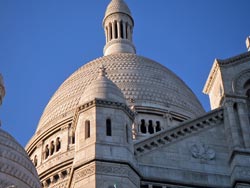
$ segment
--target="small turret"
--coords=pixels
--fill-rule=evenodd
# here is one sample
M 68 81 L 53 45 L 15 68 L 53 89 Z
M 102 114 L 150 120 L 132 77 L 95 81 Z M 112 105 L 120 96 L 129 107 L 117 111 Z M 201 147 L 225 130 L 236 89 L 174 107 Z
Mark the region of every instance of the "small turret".
M 106 10 L 105 15 L 103 22 L 103 26 L 105 31 L 106 39 L 106 44 L 104 48 L 104 55 L 108 55 L 118 53 L 131 53 L 135 54 L 136 52 L 135 46 L 133 44 L 132 38 L 134 23 L 131 13 L 128 7 L 124 1 L 122 0 L 112 0 L 108 6 Z

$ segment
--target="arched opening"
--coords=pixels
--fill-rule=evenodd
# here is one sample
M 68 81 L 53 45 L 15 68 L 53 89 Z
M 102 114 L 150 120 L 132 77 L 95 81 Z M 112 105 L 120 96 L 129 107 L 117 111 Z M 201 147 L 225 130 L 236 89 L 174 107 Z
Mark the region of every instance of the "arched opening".
M 117 39 L 118 38 L 118 34 L 117 21 L 115 21 L 114 24 L 114 38 Z
M 59 136 L 56 140 L 56 152 L 58 152 L 60 150 L 61 146 L 61 142 Z
M 49 156 L 49 147 L 50 146 L 46 145 L 45 150 L 45 158 L 46 160 Z
M 113 38 L 113 34 L 112 25 L 113 24 L 109 23 L 109 37 L 111 41 Z
M 123 39 L 124 38 L 123 27 L 123 22 L 122 21 L 118 24 L 120 24 L 120 30 L 121 38 Z
M 109 119 L 106 119 L 106 136 L 112 136 L 112 130 L 111 119 L 107 118 Z
M 142 118 L 140 127 L 141 129 L 141 133 L 146 134 L 147 130 L 146 127 L 144 118 L 143 120 Z
M 156 132 L 162 131 L 161 130 L 160 122 L 158 121 L 156 121 Z
M 54 141 L 52 141 L 50 145 L 50 155 L 53 155 L 55 150 L 55 148 Z
M 37 155 L 35 155 L 34 160 L 34 166 L 37 167 L 38 159 L 37 160 Z
M 85 139 L 89 138 L 90 136 L 90 122 L 91 121 L 87 120 L 85 122 Z
M 149 124 L 148 129 L 149 133 L 152 134 L 154 133 L 154 129 L 152 120 L 149 120 Z

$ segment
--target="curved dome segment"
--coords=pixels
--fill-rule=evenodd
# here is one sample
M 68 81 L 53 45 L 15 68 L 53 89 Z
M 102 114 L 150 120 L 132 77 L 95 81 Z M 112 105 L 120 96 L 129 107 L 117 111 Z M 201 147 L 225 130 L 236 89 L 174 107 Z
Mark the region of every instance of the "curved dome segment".
M 100 70 L 99 75 L 96 80 L 93 81 L 85 90 L 80 100 L 79 105 L 85 104 L 86 103 L 94 99 L 101 99 L 109 101 L 124 103 L 126 103 L 124 96 L 118 87 L 110 80 L 106 77 L 106 73 L 104 67 L 101 67 Z
M 41 186 L 36 170 L 33 164 L 25 151 L 12 136 L 7 133 L 0 128 L 0 187 L 7 187 L 30 188 L 40 188 Z
M 133 105 L 140 106 L 149 106 L 168 110 L 190 118 L 196 117 L 204 113 L 204 110 L 197 98 L 185 83 L 171 71 L 157 62 L 151 60 L 134 54 L 124 53 L 114 54 L 96 59 L 83 66 L 70 76 L 60 87 L 53 96 L 45 109 L 38 126 L 37 131 L 47 127 L 53 126 L 56 122 L 61 120 L 65 116 L 72 114 L 79 105 L 80 99 L 83 98 L 83 93 L 90 96 L 91 92 L 86 90 L 87 87 L 98 87 L 94 85 L 90 86 L 92 80 L 96 79 L 100 65 L 104 65 L 105 66 L 108 78 L 121 90 L 128 104 L 131 100 L 134 101 Z
M 110 15 L 114 13 L 123 13 L 128 15 L 131 16 L 131 12 L 126 3 L 122 0 L 112 0 L 108 6 L 105 13 L 105 18 Z

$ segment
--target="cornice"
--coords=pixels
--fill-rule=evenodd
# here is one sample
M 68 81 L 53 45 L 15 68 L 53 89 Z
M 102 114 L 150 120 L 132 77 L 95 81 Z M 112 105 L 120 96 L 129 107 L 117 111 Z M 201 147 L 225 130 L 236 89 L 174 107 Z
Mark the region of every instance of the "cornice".
M 139 156 L 152 151 L 159 148 L 176 142 L 187 137 L 189 137 L 192 135 L 211 128 L 217 126 L 219 122 L 223 121 L 223 108 L 221 108 L 213 111 L 199 118 L 193 120 L 187 121 L 174 128 L 166 130 L 155 135 L 154 136 L 138 142 L 134 144 L 135 152 L 135 156 Z
M 247 61 L 250 61 L 250 52 L 245 52 L 247 53 L 243 53 L 239 55 L 226 59 L 223 60 L 219 59 L 217 60 L 220 66 L 230 66 L 236 64 L 243 63 Z
M 85 111 L 91 108 L 97 106 L 95 107 L 100 107 L 117 108 L 122 109 L 123 111 L 127 113 L 128 117 L 129 115 L 132 120 L 134 117 L 134 113 L 126 104 L 118 102 L 111 101 L 100 99 L 95 98 L 95 99 L 88 102 L 78 107 L 78 111 L 79 113 L 83 111 Z
M 209 93 L 214 82 L 216 77 L 217 71 L 218 73 L 219 67 L 218 61 L 216 58 L 211 69 L 207 80 L 204 87 L 203 92 L 205 94 L 209 94 Z

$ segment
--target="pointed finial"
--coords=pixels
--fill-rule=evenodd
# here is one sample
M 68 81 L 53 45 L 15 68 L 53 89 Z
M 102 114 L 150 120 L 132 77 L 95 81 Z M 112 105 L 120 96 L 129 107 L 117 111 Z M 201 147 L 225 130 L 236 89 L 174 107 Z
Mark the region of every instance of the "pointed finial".
M 249 52 L 250 50 L 250 36 L 248 36 L 246 40 L 246 46 Z
M 99 72 L 99 77 L 105 77 L 107 73 L 106 74 L 106 69 L 104 65 L 102 64 L 99 68 L 98 74 Z

